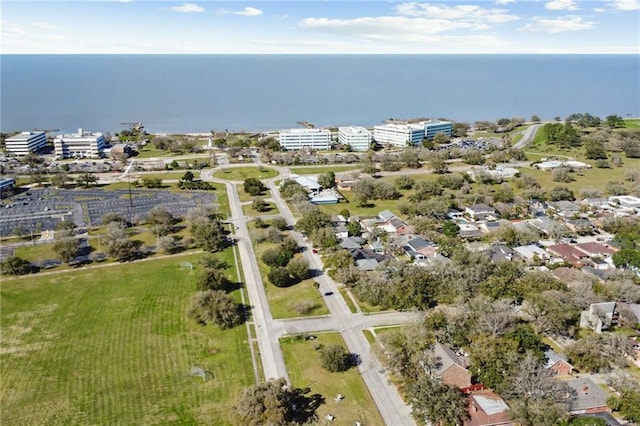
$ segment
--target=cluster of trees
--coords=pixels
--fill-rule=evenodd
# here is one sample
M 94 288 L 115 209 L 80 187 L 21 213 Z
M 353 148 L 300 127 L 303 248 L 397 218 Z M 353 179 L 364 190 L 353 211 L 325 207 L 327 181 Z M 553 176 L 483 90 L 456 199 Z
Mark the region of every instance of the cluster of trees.
M 154 136 L 151 142 L 158 150 L 166 150 L 176 154 L 193 153 L 199 152 L 201 148 L 201 144 L 199 141 L 195 140 L 179 138 L 171 136 L 164 136 L 160 135 L 158 136 Z
M 228 243 L 226 236 L 226 232 L 223 227 L 220 217 L 214 211 L 204 208 L 195 208 L 188 211 L 187 218 L 190 224 L 190 228 L 191 234 L 197 246 L 208 252 L 214 252 L 224 249 Z
M 188 316 L 203 325 L 214 324 L 224 329 L 233 327 L 240 324 L 244 321 L 244 307 L 236 302 L 229 294 L 235 288 L 224 272 L 228 265 L 214 257 L 201 258 L 200 263 L 202 268 L 197 281 L 197 292 L 190 300 L 187 309 Z
M 75 238 L 74 232 L 76 227 L 74 223 L 69 221 L 61 221 L 57 223 L 55 233 L 55 242 L 53 248 L 54 252 L 58 255 L 63 262 L 70 264 L 77 258 L 80 252 L 81 244 L 79 239 Z
M 357 180 L 351 189 L 353 194 L 360 206 L 367 206 L 370 200 L 391 200 L 399 198 L 400 196 L 395 187 L 392 183 L 384 181 L 378 181 L 370 177 L 364 177 Z
M 324 402 L 324 397 L 318 394 L 311 394 L 308 388 L 302 389 L 288 386 L 284 378 L 276 380 L 270 380 L 245 388 L 242 394 L 234 406 L 235 416 L 238 424 L 249 425 L 276 425 L 311 424 L 317 421 L 316 409 Z
M 278 287 L 287 287 L 308 278 L 309 274 L 309 264 L 305 259 L 298 257 L 294 257 L 299 248 L 296 242 L 290 238 L 285 238 L 277 247 L 265 250 L 260 259 L 271 268 L 268 273 L 268 278 L 271 283 Z
M 190 171 L 186 171 L 178 183 L 178 187 L 181 189 L 196 190 L 212 190 L 215 188 L 208 182 L 199 180 L 195 180 L 194 174 Z
M 253 196 L 257 196 L 261 194 L 266 191 L 266 187 L 260 179 L 254 178 L 246 178 L 243 183 L 243 187 L 245 192 Z
M 546 143 L 553 144 L 563 149 L 567 149 L 581 146 L 582 142 L 577 130 L 569 121 L 564 123 L 546 123 L 541 129 L 546 138 Z

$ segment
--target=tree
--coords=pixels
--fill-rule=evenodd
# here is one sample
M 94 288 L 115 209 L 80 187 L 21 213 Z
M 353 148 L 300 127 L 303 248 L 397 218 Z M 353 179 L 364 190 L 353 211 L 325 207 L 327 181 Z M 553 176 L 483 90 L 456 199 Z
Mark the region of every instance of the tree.
M 186 171 L 181 179 L 182 181 L 187 182 L 193 182 L 195 177 L 193 173 L 189 170 L 187 171 Z
M 593 160 L 602 159 L 607 159 L 607 154 L 604 147 L 604 143 L 602 141 L 590 140 L 585 143 L 585 155 L 587 159 L 595 159 Z
M 172 236 L 167 236 L 163 237 L 160 237 L 157 242 L 157 250 L 162 253 L 169 254 L 174 252 L 177 248 L 176 242 Z
M 52 185 L 58 188 L 64 188 L 69 180 L 69 178 L 68 174 L 64 172 L 59 172 L 61 173 L 57 173 L 52 177 L 51 181 Z
M 375 182 L 372 178 L 368 177 L 364 177 L 357 180 L 352 187 L 352 192 L 355 198 L 357 199 L 360 206 L 366 206 L 370 200 L 374 198 L 375 192 Z
M 518 346 L 515 341 L 502 337 L 483 335 L 479 335 L 472 343 L 469 349 L 470 357 L 470 367 L 469 369 L 477 380 L 490 388 L 502 388 L 502 384 L 506 378 L 518 367 L 519 361 Z
M 76 183 L 78 186 L 82 186 L 83 187 L 88 188 L 93 185 L 96 185 L 98 180 L 95 176 L 89 173 L 85 173 L 81 175 L 81 176 L 77 178 Z
M 213 324 L 218 325 L 221 329 L 231 328 L 243 322 L 243 315 L 241 306 L 235 303 L 232 298 L 223 291 L 219 290 L 208 290 L 204 291 L 199 291 L 190 299 L 187 311 L 187 315 L 199 323 L 205 325 Z
M 406 148 L 399 155 L 398 159 L 403 166 L 407 168 L 420 168 L 421 166 L 418 155 L 416 155 L 416 150 L 413 148 Z
M 361 226 L 359 222 L 355 220 L 352 220 L 346 225 L 349 237 L 350 236 L 354 236 L 358 237 L 362 235 L 362 230 Z
M 452 136 L 455 137 L 466 137 L 470 127 L 469 123 L 463 122 L 454 122 L 452 126 Z
M 237 424 L 256 426 L 263 425 L 283 426 L 293 424 L 306 424 L 315 420 L 317 416 L 315 412 L 319 405 L 323 402 L 323 398 L 317 394 L 306 397 L 307 390 L 288 387 L 285 379 L 281 378 L 277 380 L 270 380 L 256 384 L 244 389 L 242 394 L 234 407 Z
M 449 143 L 450 139 L 444 132 L 439 132 L 434 135 L 433 139 L 433 143 L 436 144 L 444 144 Z
M 288 229 L 288 225 L 286 220 L 284 218 L 280 217 L 274 217 L 271 221 L 271 226 L 274 228 L 279 231 L 284 231 Z
M 147 177 L 143 177 L 142 181 L 142 185 L 146 188 L 154 189 L 158 189 L 162 188 L 163 184 L 162 179 L 160 178 Z
M 331 171 L 324 174 L 319 175 L 318 178 L 318 184 L 324 189 L 334 188 L 336 185 L 336 177 L 334 172 Z
M 254 178 L 248 178 L 244 180 L 243 187 L 245 192 L 253 196 L 256 196 L 261 194 L 267 189 L 264 185 L 260 179 Z
M 176 220 L 174 216 L 163 206 L 159 205 L 151 209 L 147 216 L 146 221 L 148 225 L 150 225 L 152 231 L 156 236 L 161 237 L 165 236 L 169 234 L 173 231 L 173 226 Z
M 573 191 L 566 187 L 560 186 L 556 186 L 550 191 L 549 196 L 552 202 L 553 201 L 567 200 L 571 201 L 575 200 L 575 197 Z
M 448 172 L 448 166 L 446 162 L 446 155 L 439 153 L 432 153 L 429 157 L 428 163 L 430 168 L 432 169 L 433 173 L 440 174 L 444 174 Z
M 352 365 L 351 361 L 352 357 L 350 353 L 341 345 L 327 345 L 322 347 L 319 351 L 320 360 L 323 367 L 330 372 L 342 372 L 348 370 Z
M 291 279 L 290 274 L 287 268 L 282 266 L 273 266 L 270 270 L 267 276 L 270 282 L 277 287 L 286 287 L 291 285 Z
M 79 255 L 80 249 L 80 241 L 74 237 L 66 237 L 62 238 L 58 238 L 54 244 L 53 249 L 63 262 L 69 264 Z
M 606 117 L 606 123 L 609 128 L 621 128 L 625 127 L 625 123 L 622 117 L 621 117 L 617 115 L 610 115 Z
M 267 265 L 271 267 L 276 266 L 286 266 L 293 256 L 293 252 L 283 250 L 280 246 L 279 248 L 271 248 L 264 251 L 260 259 Z
M 296 230 L 300 231 L 308 235 L 314 231 L 321 228 L 326 227 L 331 225 L 331 216 L 327 213 L 316 208 L 307 212 L 297 221 L 295 226 Z
M 467 396 L 462 393 L 458 388 L 440 383 L 429 375 L 423 374 L 414 381 L 409 384 L 407 393 L 410 397 L 413 416 L 425 424 L 448 425 L 454 426 L 463 424 L 469 417 Z
M 138 255 L 137 250 L 141 242 L 131 241 L 123 225 L 116 222 L 112 222 L 107 225 L 105 236 L 101 238 L 105 246 L 105 253 L 110 257 L 114 257 L 121 261 L 126 261 L 134 259 Z
M 309 276 L 309 264 L 305 259 L 301 258 L 294 258 L 289 261 L 286 267 L 292 277 L 298 281 L 301 281 L 305 279 Z
M 473 165 L 480 165 L 485 163 L 485 158 L 483 154 L 479 150 L 475 149 L 468 149 L 462 157 L 463 161 L 468 164 Z
M 300 194 L 305 197 L 307 196 L 307 192 L 304 187 L 294 180 L 290 180 L 290 179 L 283 182 L 280 187 L 280 193 L 285 199 L 289 199 L 293 198 L 296 194 Z
M 197 245 L 206 251 L 213 252 L 220 250 L 225 247 L 226 240 L 224 236 L 224 232 L 221 224 L 219 220 L 210 219 L 205 217 L 197 217 L 191 221 L 191 233 Z
M 404 175 L 397 178 L 396 177 L 395 183 L 396 187 L 401 190 L 409 190 L 414 186 L 415 182 L 413 178 L 409 176 L 405 175 Z
M 555 182 L 561 182 L 566 183 L 570 182 L 574 180 L 571 174 L 571 170 L 569 168 L 565 167 L 557 167 L 559 168 L 555 168 L 552 172 L 552 180 Z
M 628 269 L 640 269 L 640 250 L 632 249 L 628 248 L 624 248 L 613 254 L 612 257 L 614 264 L 617 268 Z
M 530 121 L 534 123 L 540 123 L 541 121 L 540 117 L 539 116 L 534 114 L 534 115 L 531 116 Z
M 269 210 L 269 204 L 262 198 L 255 198 L 252 202 L 252 209 L 253 209 L 258 212 L 265 212 Z
M 457 237 L 460 228 L 455 222 L 449 221 L 445 221 L 442 226 L 442 232 L 444 235 L 452 238 Z
M 197 283 L 197 290 L 221 290 L 225 291 L 229 288 L 230 282 L 226 276 L 223 268 L 213 267 L 205 267 L 199 275 Z
M 629 388 L 623 388 L 619 396 L 612 395 L 607 401 L 607 405 L 615 411 L 619 411 L 624 418 L 624 419 L 634 423 L 640 423 L 640 390 Z
M 0 271 L 2 274 L 17 275 L 22 275 L 27 274 L 33 271 L 33 267 L 30 262 L 20 257 L 16 256 L 12 256 L 3 258 L 0 264 Z

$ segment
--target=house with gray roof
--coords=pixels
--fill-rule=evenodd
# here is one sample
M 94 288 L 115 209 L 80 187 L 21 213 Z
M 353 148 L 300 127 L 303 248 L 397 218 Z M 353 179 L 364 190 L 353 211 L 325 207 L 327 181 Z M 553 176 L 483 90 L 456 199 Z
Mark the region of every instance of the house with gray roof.
M 346 249 L 357 249 L 362 248 L 362 245 L 358 242 L 356 241 L 354 237 L 346 237 L 341 240 L 340 244 L 339 244 L 341 248 Z
M 589 328 L 593 330 L 597 333 L 600 333 L 604 330 L 606 330 L 618 324 L 618 314 L 616 302 L 605 302 L 601 303 L 595 303 L 590 305 L 588 310 L 582 311 L 580 321 L 580 328 Z
M 582 377 L 565 381 L 566 385 L 570 388 L 570 394 L 568 400 L 568 412 L 571 414 L 578 414 L 604 412 L 610 411 L 606 403 L 606 401 L 609 395 L 590 379 L 585 377 Z

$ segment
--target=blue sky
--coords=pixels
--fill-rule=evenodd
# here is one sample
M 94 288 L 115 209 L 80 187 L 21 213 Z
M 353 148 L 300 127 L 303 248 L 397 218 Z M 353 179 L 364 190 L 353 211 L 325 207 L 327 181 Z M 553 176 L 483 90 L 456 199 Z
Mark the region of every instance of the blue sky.
M 640 53 L 640 0 L 610 0 L 592 1 L 567 0 L 415 1 L 183 1 L 120 0 L 106 1 L 54 1 L 4 0 L 0 3 L 2 35 L 0 41 L 0 53 L 561 53 Z

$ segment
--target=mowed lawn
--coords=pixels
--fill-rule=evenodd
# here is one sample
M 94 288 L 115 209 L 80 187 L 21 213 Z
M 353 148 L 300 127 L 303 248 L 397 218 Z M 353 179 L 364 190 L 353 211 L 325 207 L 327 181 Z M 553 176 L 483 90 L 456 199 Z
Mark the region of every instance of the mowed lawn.
M 214 172 L 214 176 L 218 178 L 234 181 L 244 181 L 245 179 L 252 178 L 265 179 L 274 177 L 278 174 L 275 169 L 264 167 L 260 168 L 247 166 L 248 167 L 240 167 L 228 168 Z
M 323 425 L 327 414 L 335 416 L 334 424 L 345 425 L 352 425 L 359 421 L 362 425 L 383 425 L 384 423 L 356 367 L 350 369 L 344 372 L 332 373 L 323 368 L 318 353 L 315 349 L 316 345 L 322 344 L 324 345 L 339 344 L 346 347 L 340 335 L 336 333 L 319 333 L 316 340 L 306 341 L 302 339 L 286 338 L 281 339 L 281 346 L 292 385 L 301 388 L 310 388 L 310 394 L 321 394 L 326 402 L 318 408 L 317 413 Z M 340 402 L 335 402 L 336 394 L 342 394 L 345 398 Z
M 65 273 L 3 280 L 1 294 L 2 339 L 0 345 L 0 373 L 2 378 L 0 392 L 1 422 L 8 425 L 109 424 L 236 424 L 231 417 L 232 407 L 242 388 L 254 382 L 245 326 L 223 331 L 213 326 L 200 326 L 187 319 L 185 312 L 188 300 L 194 293 L 200 255 L 190 255 Z M 200 366 L 214 375 L 205 381 L 190 374 L 192 366 Z M 194 271 L 180 269 L 180 262 L 192 262 Z M 229 249 L 221 255 L 233 266 L 233 258 Z M 235 272 L 228 272 L 235 281 Z

